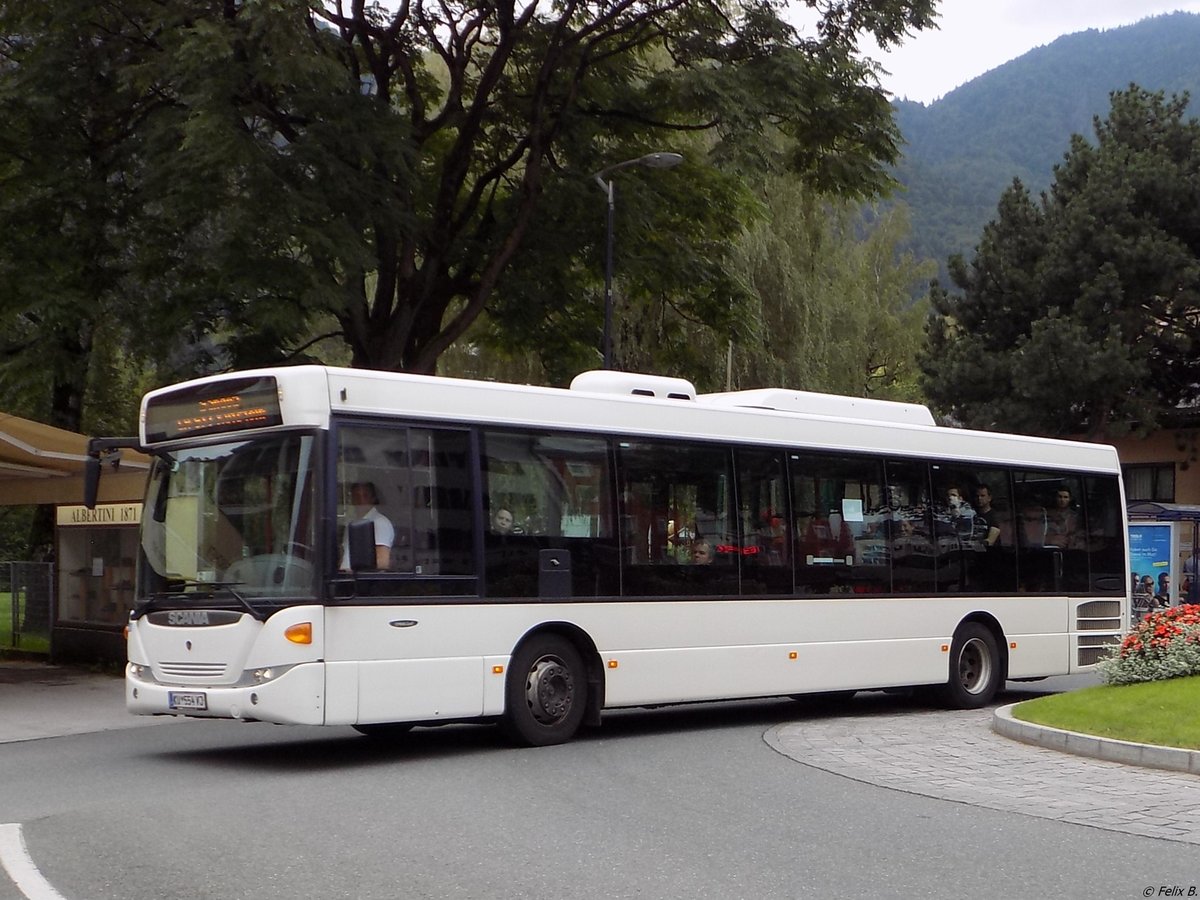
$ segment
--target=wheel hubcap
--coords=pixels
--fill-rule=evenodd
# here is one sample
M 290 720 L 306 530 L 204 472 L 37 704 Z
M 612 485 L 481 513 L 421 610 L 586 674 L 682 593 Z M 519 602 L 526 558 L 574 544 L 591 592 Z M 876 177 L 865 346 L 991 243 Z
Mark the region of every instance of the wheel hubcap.
M 973 638 L 964 645 L 959 660 L 959 670 L 961 686 L 970 694 L 978 694 L 985 690 L 990 681 L 992 661 L 986 646 L 982 640 Z
M 532 714 L 537 721 L 543 724 L 553 724 L 565 718 L 571 709 L 575 688 L 573 676 L 568 668 L 557 657 L 547 656 L 537 660 L 531 668 L 526 682 L 526 700 Z

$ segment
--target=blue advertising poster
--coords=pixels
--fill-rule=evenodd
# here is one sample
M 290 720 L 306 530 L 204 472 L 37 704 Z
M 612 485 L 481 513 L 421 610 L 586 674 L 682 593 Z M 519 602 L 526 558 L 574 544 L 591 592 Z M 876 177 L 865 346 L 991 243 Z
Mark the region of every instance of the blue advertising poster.
M 1152 595 L 1159 591 L 1161 576 L 1165 575 L 1169 578 L 1171 571 L 1172 541 L 1172 526 L 1168 524 L 1131 524 L 1129 528 L 1130 546 L 1131 585 L 1133 593 L 1148 593 Z

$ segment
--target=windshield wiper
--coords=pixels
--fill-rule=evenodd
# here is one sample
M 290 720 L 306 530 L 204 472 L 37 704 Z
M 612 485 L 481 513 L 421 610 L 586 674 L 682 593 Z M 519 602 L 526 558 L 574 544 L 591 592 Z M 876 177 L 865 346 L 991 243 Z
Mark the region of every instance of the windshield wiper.
M 235 587 L 242 586 L 245 582 L 190 581 L 186 580 L 181 583 L 183 588 L 210 588 L 207 594 L 209 598 L 213 597 L 218 589 L 227 590 L 251 616 L 260 622 L 266 620 L 266 615 L 254 607 Z
M 198 598 L 209 599 L 214 598 L 218 590 L 226 591 L 255 619 L 261 622 L 266 620 L 266 614 L 254 607 L 236 588 L 245 582 L 228 582 L 198 581 L 182 579 L 171 579 L 172 584 L 180 589 L 157 592 L 137 608 L 133 615 L 134 620 L 153 610 L 162 601 Z M 200 589 L 187 594 L 186 588 Z

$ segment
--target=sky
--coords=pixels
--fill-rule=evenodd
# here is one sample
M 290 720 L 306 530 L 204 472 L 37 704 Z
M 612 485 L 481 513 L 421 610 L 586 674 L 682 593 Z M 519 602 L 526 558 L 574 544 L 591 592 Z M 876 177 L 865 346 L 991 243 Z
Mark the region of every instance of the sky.
M 938 0 L 938 30 L 927 30 L 907 39 L 904 45 L 887 54 L 868 53 L 892 73 L 882 77 L 882 85 L 898 99 L 906 98 L 928 104 L 966 82 L 1060 36 L 1094 28 L 1102 30 L 1133 23 L 1147 17 L 1175 11 L 1200 12 L 1200 1 L 1161 0 Z

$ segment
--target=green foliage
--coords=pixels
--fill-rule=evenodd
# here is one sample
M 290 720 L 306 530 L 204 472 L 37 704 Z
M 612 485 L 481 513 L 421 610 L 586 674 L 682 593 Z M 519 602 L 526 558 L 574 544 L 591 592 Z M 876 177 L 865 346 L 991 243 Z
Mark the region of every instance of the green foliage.
M 19 506 L 0 506 L 0 562 L 26 560 L 30 559 L 32 550 L 30 539 L 33 522 L 33 508 L 26 505 Z
M 670 232 L 642 242 L 620 241 L 619 276 L 627 267 L 668 270 L 683 259 L 711 290 L 705 304 L 685 304 L 665 286 L 657 292 L 628 290 L 637 282 L 618 276 L 615 294 L 618 319 L 615 356 L 621 368 L 673 375 L 690 380 L 702 391 L 771 386 L 918 400 L 915 363 L 926 307 L 910 300 L 914 287 L 932 273 L 933 261 L 920 262 L 898 249 L 907 235 L 903 206 L 874 218 L 863 215 L 852 202 L 820 196 L 794 176 L 771 176 L 755 209 L 738 214 L 753 224 L 730 246 L 728 265 L 716 267 Z M 598 327 L 604 299 L 581 275 L 578 288 L 587 292 L 589 317 L 572 320 L 564 303 L 546 311 L 547 318 L 561 333 L 540 332 L 519 319 L 523 310 L 536 320 L 536 290 L 500 321 L 481 320 L 465 342 L 442 358 L 447 375 L 566 385 L 577 371 L 598 365 Z M 560 353 L 565 336 L 574 327 L 576 353 Z M 531 273 L 543 272 L 536 256 L 529 256 Z M 537 339 L 523 344 L 521 334 L 525 330 Z M 545 295 L 559 296 L 559 286 L 544 290 Z
M 1098 664 L 1098 670 L 1106 683 L 1118 685 L 1200 675 L 1200 605 L 1187 604 L 1152 613 L 1134 626 L 1118 647 Z
M 769 212 L 738 245 L 734 270 L 748 283 L 753 301 L 743 307 L 743 316 L 733 348 L 732 387 L 782 386 L 847 394 L 916 399 L 914 361 L 920 341 L 925 307 L 910 300 L 915 288 L 932 274 L 933 262 L 920 262 L 898 248 L 907 236 L 907 222 L 902 205 L 873 220 L 864 219 L 851 204 L 818 196 L 793 180 L 778 178 L 769 181 L 763 201 Z M 715 364 L 726 360 L 719 345 L 707 347 L 723 384 L 725 373 Z
M 1096 145 L 1076 136 L 1049 192 L 1036 203 L 1018 181 L 1002 196 L 996 218 L 986 226 L 972 262 L 952 258 L 950 273 L 959 295 L 936 286 L 931 296 L 934 308 L 921 361 L 926 392 L 934 403 L 967 425 L 1055 434 L 1086 432 L 1099 436 L 1152 426 L 1163 411 L 1195 400 L 1200 370 L 1200 126 L 1185 117 L 1187 96 L 1168 99 L 1135 87 L 1113 94 L 1109 118 L 1095 121 Z
M 122 281 L 128 270 L 128 250 L 121 236 L 138 206 L 131 186 L 142 148 L 129 137 L 151 100 L 130 89 L 120 74 L 134 56 L 139 5 L 131 2 L 125 9 L 66 0 L 53 4 L 1 4 L 0 13 L 0 79 L 0 218 L 5 236 L 0 253 L 0 395 L 58 426 L 79 430 L 97 321 L 122 316 Z
M 326 349 L 313 341 L 328 329 L 341 333 L 353 364 L 428 372 L 482 313 L 527 344 L 553 341 L 567 360 L 595 345 L 594 291 L 600 268 L 600 210 L 589 174 L 652 149 L 696 148 L 687 170 L 665 178 L 622 177 L 622 241 L 645 252 L 622 261 L 623 288 L 632 305 L 664 303 L 696 318 L 718 318 L 735 286 L 723 272 L 723 250 L 742 227 L 746 177 L 791 168 L 813 185 L 847 195 L 870 196 L 885 188 L 898 137 L 872 65 L 855 56 L 858 38 L 871 33 L 887 45 L 931 23 L 933 0 L 861 0 L 821 6 L 819 37 L 801 39 L 773 3 L 710 4 L 668 0 L 540 6 L 410 3 L 394 10 L 278 0 L 219 5 L 201 0 L 66 1 L 0 8 L 0 33 L 23 36 L 6 43 L 0 116 L 9 137 L 0 150 L 5 195 L 0 220 L 15 235 L 0 276 L 14 302 L 0 310 L 29 383 L 18 386 L 16 363 L 6 368 L 11 389 L 36 387 L 55 406 L 74 410 L 59 423 L 78 428 L 83 396 L 106 378 L 87 375 L 99 322 L 137 322 L 121 337 L 129 383 L 224 367 L 307 358 Z M 48 377 L 37 360 L 64 360 Z M 62 241 L 38 239 L 46 221 Z

